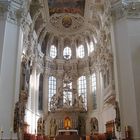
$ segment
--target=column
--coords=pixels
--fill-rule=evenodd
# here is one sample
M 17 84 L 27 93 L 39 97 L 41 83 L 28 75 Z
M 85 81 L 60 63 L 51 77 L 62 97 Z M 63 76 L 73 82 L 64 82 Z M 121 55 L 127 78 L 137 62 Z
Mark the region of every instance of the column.
M 77 48 L 75 40 L 72 40 L 72 44 L 71 42 L 72 46 L 71 44 L 72 55 L 72 59 L 76 59 L 77 53 L 76 55 L 77 51 Z
M 91 75 L 88 73 L 87 77 L 86 75 L 87 89 L 87 109 L 89 112 L 93 110 L 93 95 L 91 91 Z
M 48 113 L 48 86 L 49 74 L 47 70 L 45 70 L 43 80 L 43 108 L 44 116 L 47 117 Z
M 10 130 L 13 126 L 14 112 L 14 105 L 15 103 L 18 99 L 20 83 L 19 78 L 20 80 L 20 70 L 21 56 L 22 50 L 23 36 L 23 32 L 20 26 L 16 24 L 18 19 L 14 18 L 13 17 L 9 15 L 10 10 L 13 10 L 13 12 L 17 13 L 18 3 L 16 8 L 15 8 L 12 2 L 11 5 L 9 2 L 5 0 L 6 1 L 0 1 L 0 6 L 2 10 L 0 10 L 0 115 L 0 128 L 2 128 L 4 133 L 3 134 L 3 139 L 10 139 Z
M 51 45 L 55 45 L 53 43 L 54 36 L 52 35 L 50 35 L 48 41 L 49 42 L 45 44 L 46 46 L 46 56 L 49 57 L 50 57 L 50 51 Z M 56 48 L 58 47 L 56 46 L 55 46 Z
M 139 27 L 140 29 L 140 22 L 139 15 L 137 20 L 133 18 L 133 16 L 137 14 L 131 13 L 132 17 L 131 17 L 127 18 L 126 16 L 117 18 L 119 16 L 115 10 L 116 14 L 116 19 L 114 20 L 113 27 L 114 36 L 115 42 L 113 46 L 113 50 L 116 58 L 117 63 L 114 64 L 116 69 L 117 75 L 118 86 L 119 92 L 120 109 L 121 117 L 121 125 L 122 137 L 124 138 L 125 134 L 124 129 L 126 125 L 130 125 L 133 131 L 133 139 L 140 139 L 140 120 L 139 109 L 138 109 L 140 106 L 139 101 L 139 97 L 140 97 L 138 92 L 140 88 L 139 87 L 140 78 L 138 78 L 140 65 L 138 62 L 139 56 L 137 52 L 139 51 L 140 39 L 139 41 L 140 36 L 140 32 Z M 121 11 L 121 4 L 117 7 L 114 7 L 118 10 Z M 127 7 L 129 8 L 132 6 L 130 5 Z M 137 64 L 137 65 L 134 64 L 138 63 Z
M 57 88 L 56 88 L 58 92 L 59 87 L 60 88 L 62 88 L 62 93 L 63 91 L 63 74 L 58 72 L 56 77 L 57 83 Z M 55 93 L 58 94 L 60 93 Z
M 34 62 L 32 72 L 31 79 L 31 83 L 30 87 L 31 89 L 30 90 L 31 94 L 30 92 L 31 98 L 31 108 L 30 115 L 31 119 L 29 123 L 31 124 L 29 124 L 31 129 L 31 133 L 35 133 L 35 128 L 36 130 L 35 126 L 35 122 L 36 122 L 35 118 L 36 110 L 36 92 L 37 88 L 36 90 L 37 86 L 36 88 L 37 82 L 37 75 L 36 66 L 36 62 Z
M 97 113 L 98 119 L 99 125 L 98 123 L 99 127 L 99 132 L 103 132 L 102 133 L 106 131 L 105 128 L 105 124 L 103 123 L 105 123 L 103 118 L 103 114 L 102 116 L 104 102 L 103 95 L 104 97 L 103 92 L 103 80 L 102 75 L 100 71 L 96 71 L 96 80 L 97 78 L 96 85 L 96 89 L 97 87 L 96 91 L 96 95 L 97 109 Z
M 77 103 L 78 93 L 78 88 L 77 79 L 78 81 L 77 77 L 75 77 L 72 82 L 72 106 L 76 101 Z M 75 96 L 75 97 L 74 98 L 74 96 Z M 74 102 L 74 100 L 75 100 L 75 101 Z
M 58 39 L 58 43 L 57 54 L 57 58 L 59 59 L 63 59 L 63 55 L 64 43 L 64 39 L 62 37 Z
M 38 118 L 42 116 L 43 112 L 39 110 L 39 86 L 40 72 L 41 72 L 39 68 L 37 68 L 36 77 L 36 84 L 35 88 L 36 86 L 35 91 L 36 89 L 35 94 L 35 113 L 34 111 L 35 117 L 35 128 L 34 132 L 37 132 L 37 124 Z

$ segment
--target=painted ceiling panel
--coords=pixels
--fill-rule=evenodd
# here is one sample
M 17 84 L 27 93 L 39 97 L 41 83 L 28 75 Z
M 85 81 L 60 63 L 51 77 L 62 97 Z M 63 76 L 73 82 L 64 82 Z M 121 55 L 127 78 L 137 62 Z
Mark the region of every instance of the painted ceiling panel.
M 84 16 L 84 10 L 85 4 L 85 0 L 48 0 L 49 10 L 50 16 L 56 13 L 65 13 L 80 14 L 82 16 Z

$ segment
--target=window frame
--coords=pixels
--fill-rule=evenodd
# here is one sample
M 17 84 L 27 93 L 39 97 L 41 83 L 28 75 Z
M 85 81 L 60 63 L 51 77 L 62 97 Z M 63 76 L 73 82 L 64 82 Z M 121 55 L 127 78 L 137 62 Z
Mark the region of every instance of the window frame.
M 86 76 L 80 76 L 78 79 L 78 96 L 81 96 L 82 95 L 84 102 L 85 108 L 87 111 L 87 85 Z
M 52 96 L 56 94 L 56 78 L 53 76 L 49 76 L 48 79 L 48 110 L 50 110 L 50 106 L 51 98 L 54 97 Z
M 57 49 L 55 45 L 51 45 L 50 48 L 50 57 L 54 59 L 55 57 L 56 59 L 57 53 Z
M 72 51 L 70 47 L 69 48 L 68 46 L 64 48 L 63 53 L 63 57 L 68 60 L 71 59 L 72 55 Z M 64 56 L 68 55 L 69 57 L 68 58 Z
M 84 45 L 80 44 L 82 45 L 79 45 L 77 52 L 79 58 L 84 58 L 85 56 L 85 50 Z

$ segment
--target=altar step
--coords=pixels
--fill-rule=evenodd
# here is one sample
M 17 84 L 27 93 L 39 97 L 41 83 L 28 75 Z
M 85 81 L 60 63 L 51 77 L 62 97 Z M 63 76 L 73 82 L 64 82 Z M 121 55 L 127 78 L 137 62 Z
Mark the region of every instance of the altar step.
M 56 136 L 55 140 L 80 140 L 80 136 L 78 135 L 60 135 Z

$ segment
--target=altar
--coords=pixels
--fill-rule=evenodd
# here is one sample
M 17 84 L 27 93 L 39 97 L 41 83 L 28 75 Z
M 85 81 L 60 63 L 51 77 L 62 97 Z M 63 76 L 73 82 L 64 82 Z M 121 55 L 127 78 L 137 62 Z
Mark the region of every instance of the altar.
M 78 130 L 72 129 L 66 130 L 62 129 L 64 130 L 58 130 L 58 135 L 78 135 Z

